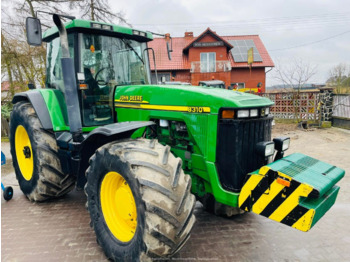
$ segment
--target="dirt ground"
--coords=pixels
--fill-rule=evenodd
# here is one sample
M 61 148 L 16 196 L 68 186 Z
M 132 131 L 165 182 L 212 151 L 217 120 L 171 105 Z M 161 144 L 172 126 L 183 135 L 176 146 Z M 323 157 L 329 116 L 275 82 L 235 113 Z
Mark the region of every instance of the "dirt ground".
M 347 175 L 337 184 L 341 187 L 336 203 L 331 209 L 317 224 L 310 232 L 304 233 L 251 213 L 246 214 L 229 219 L 215 216 L 204 211 L 202 205 L 197 203 L 195 213 L 197 220 L 192 232 L 191 238 L 185 246 L 172 260 L 181 261 L 287 261 L 350 261 L 350 229 L 348 225 L 350 220 L 350 131 L 336 128 L 324 129 L 311 128 L 306 130 L 298 129 L 295 125 L 285 124 L 276 124 L 273 128 L 273 137 L 280 136 L 291 136 L 291 146 L 286 155 L 296 152 L 302 153 L 345 169 Z M 1 200 L 1 257 L 3 261 L 107 261 L 101 249 L 96 243 L 94 232 L 89 226 L 89 216 L 84 206 L 86 199 L 83 192 L 73 191 L 63 198 L 45 203 L 33 203 L 28 201 L 19 189 L 12 167 L 9 151 L 9 143 L 2 143 L 1 148 L 8 158 L 8 163 L 1 168 L 2 176 L 2 181 L 6 186 L 11 185 L 14 189 L 14 198 L 8 202 Z

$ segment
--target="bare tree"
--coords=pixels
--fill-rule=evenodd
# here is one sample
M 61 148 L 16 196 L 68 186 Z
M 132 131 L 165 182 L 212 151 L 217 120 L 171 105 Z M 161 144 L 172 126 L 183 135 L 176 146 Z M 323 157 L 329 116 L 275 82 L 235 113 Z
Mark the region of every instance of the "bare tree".
M 73 0 L 70 4 L 71 8 L 78 7 L 82 13 L 81 17 L 85 19 L 110 23 L 118 23 L 125 24 L 131 26 L 127 21 L 123 12 L 122 11 L 116 12 L 112 10 L 109 4 L 109 0 Z
M 327 85 L 333 87 L 335 92 L 339 94 L 340 93 L 350 93 L 350 66 L 344 63 L 341 63 L 331 69 L 329 73 L 329 78 L 327 81 Z
M 274 78 L 281 82 L 286 88 L 300 92 L 300 89 L 315 75 L 317 71 L 317 67 L 307 62 L 300 58 L 297 58 L 292 60 L 289 64 L 282 66 L 280 63 L 275 69 L 275 73 Z
M 2 60 L 1 63 L 2 71 L 1 78 L 10 82 L 10 94 L 12 97 L 15 91 L 14 87 L 20 87 L 19 91 L 26 89 L 28 82 L 35 83 L 41 87 L 45 87 L 45 71 L 46 51 L 44 46 L 40 47 L 31 47 L 27 44 L 25 34 L 25 18 L 29 16 L 35 17 L 38 11 L 42 11 L 54 13 L 63 13 L 70 8 L 76 8 L 81 13 L 83 13 L 83 17 L 94 20 L 104 21 L 106 22 L 116 20 L 120 22 L 127 23 L 122 12 L 113 12 L 110 8 L 107 0 L 2 0 L 2 25 L 1 36 L 2 34 L 1 49 Z M 41 24 L 46 28 L 54 25 L 50 15 L 40 15 Z
M 297 121 L 301 120 L 300 119 L 300 92 L 307 82 L 309 82 L 311 78 L 315 75 L 317 71 L 317 67 L 307 62 L 300 58 L 295 58 L 288 64 L 283 66 L 280 64 L 276 67 L 275 71 L 274 78 L 279 81 L 284 85 L 285 89 L 291 93 L 294 111 L 294 116 Z

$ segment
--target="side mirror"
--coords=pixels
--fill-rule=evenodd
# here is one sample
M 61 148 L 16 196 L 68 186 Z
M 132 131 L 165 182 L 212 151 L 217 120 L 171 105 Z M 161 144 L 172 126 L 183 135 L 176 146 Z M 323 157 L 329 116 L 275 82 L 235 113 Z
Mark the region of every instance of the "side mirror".
M 27 42 L 29 45 L 36 46 L 41 46 L 42 42 L 42 38 L 41 25 L 40 20 L 36 18 L 32 17 L 27 17 L 26 20 L 26 26 Z

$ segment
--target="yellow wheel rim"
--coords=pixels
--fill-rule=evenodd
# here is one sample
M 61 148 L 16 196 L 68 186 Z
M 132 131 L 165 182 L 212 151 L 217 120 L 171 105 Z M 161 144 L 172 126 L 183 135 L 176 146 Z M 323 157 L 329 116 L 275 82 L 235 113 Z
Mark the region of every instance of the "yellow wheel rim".
M 17 160 L 21 173 L 25 180 L 29 181 L 32 178 L 33 174 L 34 167 L 33 154 L 31 143 L 27 132 L 25 128 L 21 125 L 20 125 L 16 127 L 15 138 L 15 144 L 16 156 Z
M 101 185 L 100 195 L 102 212 L 107 225 L 112 234 L 119 240 L 123 242 L 127 242 L 131 240 L 135 234 L 137 223 L 137 214 L 136 205 L 131 189 L 126 181 L 119 173 L 115 172 L 110 172 L 105 175 Z

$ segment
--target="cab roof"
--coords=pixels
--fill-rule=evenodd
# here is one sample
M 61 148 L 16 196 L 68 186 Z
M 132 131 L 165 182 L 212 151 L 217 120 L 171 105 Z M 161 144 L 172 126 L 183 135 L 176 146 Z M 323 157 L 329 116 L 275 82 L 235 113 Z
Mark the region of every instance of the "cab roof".
M 85 20 L 75 19 L 65 23 L 65 27 L 68 33 L 71 32 L 79 32 L 90 33 L 120 37 L 125 37 L 129 39 L 133 39 L 142 42 L 147 42 L 153 40 L 153 36 L 152 33 L 138 30 L 131 28 L 121 26 L 117 25 L 100 22 Z M 55 26 L 43 32 L 43 41 L 48 42 L 57 37 L 58 37 L 58 28 Z
M 223 81 L 219 80 L 209 80 L 207 81 L 201 81 L 198 83 L 203 83 L 209 86 L 210 85 L 211 85 L 225 84 Z

